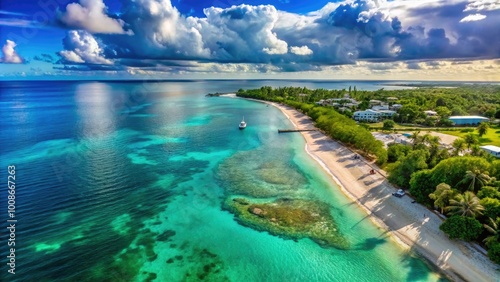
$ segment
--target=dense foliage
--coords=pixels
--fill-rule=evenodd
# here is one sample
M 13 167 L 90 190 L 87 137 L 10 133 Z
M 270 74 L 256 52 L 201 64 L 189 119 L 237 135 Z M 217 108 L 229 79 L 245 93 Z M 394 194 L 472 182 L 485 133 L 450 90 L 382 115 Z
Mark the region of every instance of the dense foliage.
M 446 88 L 424 85 L 415 89 L 386 90 L 382 89 L 375 91 L 356 90 L 356 87 L 347 89 L 336 90 L 316 89 L 309 89 L 301 87 L 282 87 L 274 89 L 268 86 L 250 90 L 240 90 L 237 95 L 278 102 L 291 101 L 313 103 L 323 99 L 336 98 L 342 98 L 347 94 L 361 103 L 357 109 L 364 110 L 370 107 L 369 100 L 376 100 L 386 101 L 390 104 L 397 103 L 403 105 L 395 118 L 396 122 L 420 124 L 430 126 L 447 126 L 451 125 L 448 117 L 454 115 L 481 115 L 492 118 L 496 116 L 500 117 L 500 85 L 462 85 Z M 427 110 L 435 110 L 441 118 L 428 117 L 423 113 Z M 398 101 L 389 101 L 388 97 L 397 97 Z M 348 110 L 347 114 L 353 112 Z
M 451 239 L 460 239 L 470 241 L 478 238 L 478 237 L 482 232 L 483 229 L 481 223 L 477 220 L 471 217 L 459 216 L 455 215 L 446 219 L 444 223 L 440 227 L 441 230 L 448 234 Z

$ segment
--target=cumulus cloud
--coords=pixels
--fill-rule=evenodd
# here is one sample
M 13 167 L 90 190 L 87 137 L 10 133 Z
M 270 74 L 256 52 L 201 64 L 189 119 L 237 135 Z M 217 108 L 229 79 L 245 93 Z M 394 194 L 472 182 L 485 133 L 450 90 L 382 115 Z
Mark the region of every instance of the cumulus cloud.
M 60 15 L 59 20 L 70 28 L 79 29 L 83 29 L 93 33 L 118 34 L 128 33 L 123 28 L 124 24 L 123 20 L 112 18 L 106 14 L 107 8 L 102 0 L 80 0 L 80 3 L 71 3 L 66 6 L 66 11 Z
M 114 63 L 111 60 L 107 59 L 103 56 L 103 50 L 100 46 L 96 39 L 89 32 L 83 31 L 68 31 L 67 36 L 63 39 L 63 43 L 65 50 L 59 52 L 59 55 L 63 58 L 63 62 L 68 63 L 76 63 L 99 64 L 109 65 Z
M 367 61 L 380 63 L 384 68 L 395 64 L 383 64 L 398 61 L 415 61 L 402 64 L 411 69 L 430 67 L 419 60 L 429 60 L 459 58 L 498 58 L 500 54 L 500 37 L 496 36 L 500 22 L 500 16 L 488 6 L 488 11 L 465 17 L 464 10 L 472 4 L 461 1 L 430 0 L 414 1 L 352 0 L 328 4 L 320 10 L 303 15 L 280 11 L 271 5 L 239 5 L 226 8 L 212 7 L 204 9 L 205 17 L 183 16 L 169 0 L 123 0 L 122 10 L 117 19 L 109 18 L 119 25 L 121 31 L 127 30 L 134 34 L 127 35 L 97 33 L 95 28 L 83 27 L 88 31 L 71 31 L 64 41 L 64 50 L 59 53 L 63 62 L 77 64 L 112 65 L 139 68 L 199 71 L 199 63 L 216 71 L 223 71 L 222 64 L 226 64 L 237 71 L 244 71 L 233 64 L 269 65 L 267 68 L 252 68 L 263 72 L 268 70 L 294 71 L 317 70 L 325 66 L 352 64 Z M 107 17 L 104 4 L 92 9 Z M 88 3 L 82 1 L 80 7 L 90 7 Z M 194 63 L 174 65 L 181 61 Z M 474 3 L 476 11 L 480 5 Z
M 207 41 L 209 47 L 215 51 L 214 55 L 219 58 L 229 60 L 238 61 L 242 60 L 247 61 L 254 61 L 266 60 L 266 56 L 259 59 L 257 55 L 280 55 L 288 53 L 288 44 L 284 40 L 280 39 L 273 29 L 278 19 L 278 12 L 272 5 L 262 5 L 258 6 L 240 5 L 225 9 L 212 7 L 203 10 L 206 16 L 206 20 L 200 20 L 201 25 L 206 31 L 203 32 L 204 37 Z
M 297 55 L 309 55 L 313 54 L 313 51 L 308 47 L 305 45 L 300 47 L 296 46 L 292 46 L 290 49 L 290 52 Z
M 1 63 L 5 63 L 18 64 L 24 63 L 25 60 L 19 56 L 19 55 L 15 50 L 16 44 L 15 42 L 10 40 L 6 40 L 6 42 L 2 48 L 3 57 L 0 60 Z
M 486 16 L 481 14 L 473 14 L 465 17 L 460 20 L 460 23 L 465 22 L 478 21 L 482 20 L 486 18 Z
M 170 0 L 138 0 L 134 1 L 128 0 L 124 2 L 124 12 L 122 17 L 130 26 L 135 35 L 129 38 L 124 38 L 122 43 L 131 47 L 126 50 L 116 50 L 116 55 L 128 55 L 127 52 L 149 58 L 177 58 L 181 59 L 206 58 L 210 58 L 210 50 L 205 48 L 201 33 L 201 26 L 197 18 L 189 17 L 183 17 L 176 8 L 172 6 Z

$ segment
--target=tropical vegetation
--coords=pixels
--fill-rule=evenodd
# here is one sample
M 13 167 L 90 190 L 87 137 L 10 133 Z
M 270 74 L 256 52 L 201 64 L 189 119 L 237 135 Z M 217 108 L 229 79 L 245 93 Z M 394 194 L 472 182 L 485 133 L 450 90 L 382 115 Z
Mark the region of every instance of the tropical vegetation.
M 469 128 L 460 133 L 461 138 L 456 139 L 449 148 L 442 146 L 438 137 L 415 130 L 411 136 L 411 145 L 391 144 L 385 149 L 382 143 L 374 138 L 366 124 L 358 123 L 351 119 L 352 113 L 351 108 L 338 111 L 333 108 L 316 104 L 320 99 L 341 98 L 347 94 L 361 102 L 358 109 L 367 109 L 372 98 L 388 102 L 388 97 L 395 97 L 402 106 L 394 120 L 385 120 L 379 127 L 383 130 L 397 130 L 400 125 L 394 122 L 417 124 L 432 126 L 450 126 L 447 117 L 454 115 L 481 114 L 491 118 L 500 118 L 500 86 L 481 85 L 452 88 L 423 88 L 388 91 L 381 89 L 377 91 L 341 90 L 310 89 L 293 87 L 286 87 L 274 89 L 270 87 L 250 90 L 239 90 L 237 95 L 287 104 L 308 115 L 315 121 L 317 127 L 334 139 L 339 141 L 370 158 L 376 159 L 378 164 L 387 170 L 389 182 L 408 190 L 412 197 L 420 203 L 437 210 L 447 217 L 439 228 L 452 239 L 481 242 L 488 250 L 488 255 L 495 263 L 500 263 L 500 240 L 498 232 L 498 226 L 500 222 L 500 180 L 500 160 L 496 159 L 479 148 L 486 138 L 491 141 L 494 130 L 488 123 L 480 124 L 475 131 Z M 435 110 L 440 117 L 434 118 L 423 115 L 423 110 Z M 500 141 L 500 131 L 495 131 L 496 137 Z

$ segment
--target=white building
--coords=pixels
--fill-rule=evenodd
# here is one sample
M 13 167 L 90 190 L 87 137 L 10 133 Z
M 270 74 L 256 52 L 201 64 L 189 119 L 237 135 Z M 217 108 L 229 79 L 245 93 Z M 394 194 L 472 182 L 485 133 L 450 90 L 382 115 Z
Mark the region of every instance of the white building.
M 368 109 L 364 111 L 357 111 L 353 113 L 353 119 L 359 121 L 363 121 L 376 122 L 382 119 L 390 118 L 394 116 L 396 113 L 395 111 L 387 110 L 378 110 Z
M 353 113 L 353 119 L 359 121 L 367 121 L 374 122 L 378 121 L 381 117 L 381 114 L 377 111 L 370 109 L 363 111 L 357 111 Z
M 381 105 L 383 102 L 379 100 L 370 100 L 369 103 L 371 105 Z
M 423 112 L 428 116 L 437 116 L 438 114 L 437 112 L 430 110 L 425 111 Z
M 385 110 L 389 110 L 389 106 L 387 105 L 376 105 L 374 106 L 370 109 L 377 111 Z
M 390 106 L 390 109 L 396 111 L 400 110 L 403 106 L 400 104 L 392 104 L 394 105 Z
M 492 155 L 498 158 L 500 158 L 500 147 L 492 145 L 486 145 L 484 146 L 480 146 L 480 148 L 481 148 Z

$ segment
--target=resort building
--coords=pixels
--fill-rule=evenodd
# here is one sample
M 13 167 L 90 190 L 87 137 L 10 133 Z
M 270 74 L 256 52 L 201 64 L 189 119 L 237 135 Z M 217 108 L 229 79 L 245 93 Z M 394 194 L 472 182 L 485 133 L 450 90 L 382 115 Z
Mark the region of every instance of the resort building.
M 452 121 L 454 125 L 476 125 L 482 122 L 488 121 L 489 119 L 484 117 L 478 116 L 452 116 L 448 119 Z
M 369 110 L 362 111 L 358 111 L 354 112 L 353 117 L 354 120 L 359 121 L 363 121 L 376 122 L 382 119 L 387 118 L 391 118 L 396 112 L 389 110 L 379 110 L 379 111 L 371 109 L 367 109 Z
M 498 158 L 500 158 L 500 147 L 492 145 L 486 145 L 484 146 L 480 146 L 480 148 L 484 150 L 490 154 Z

